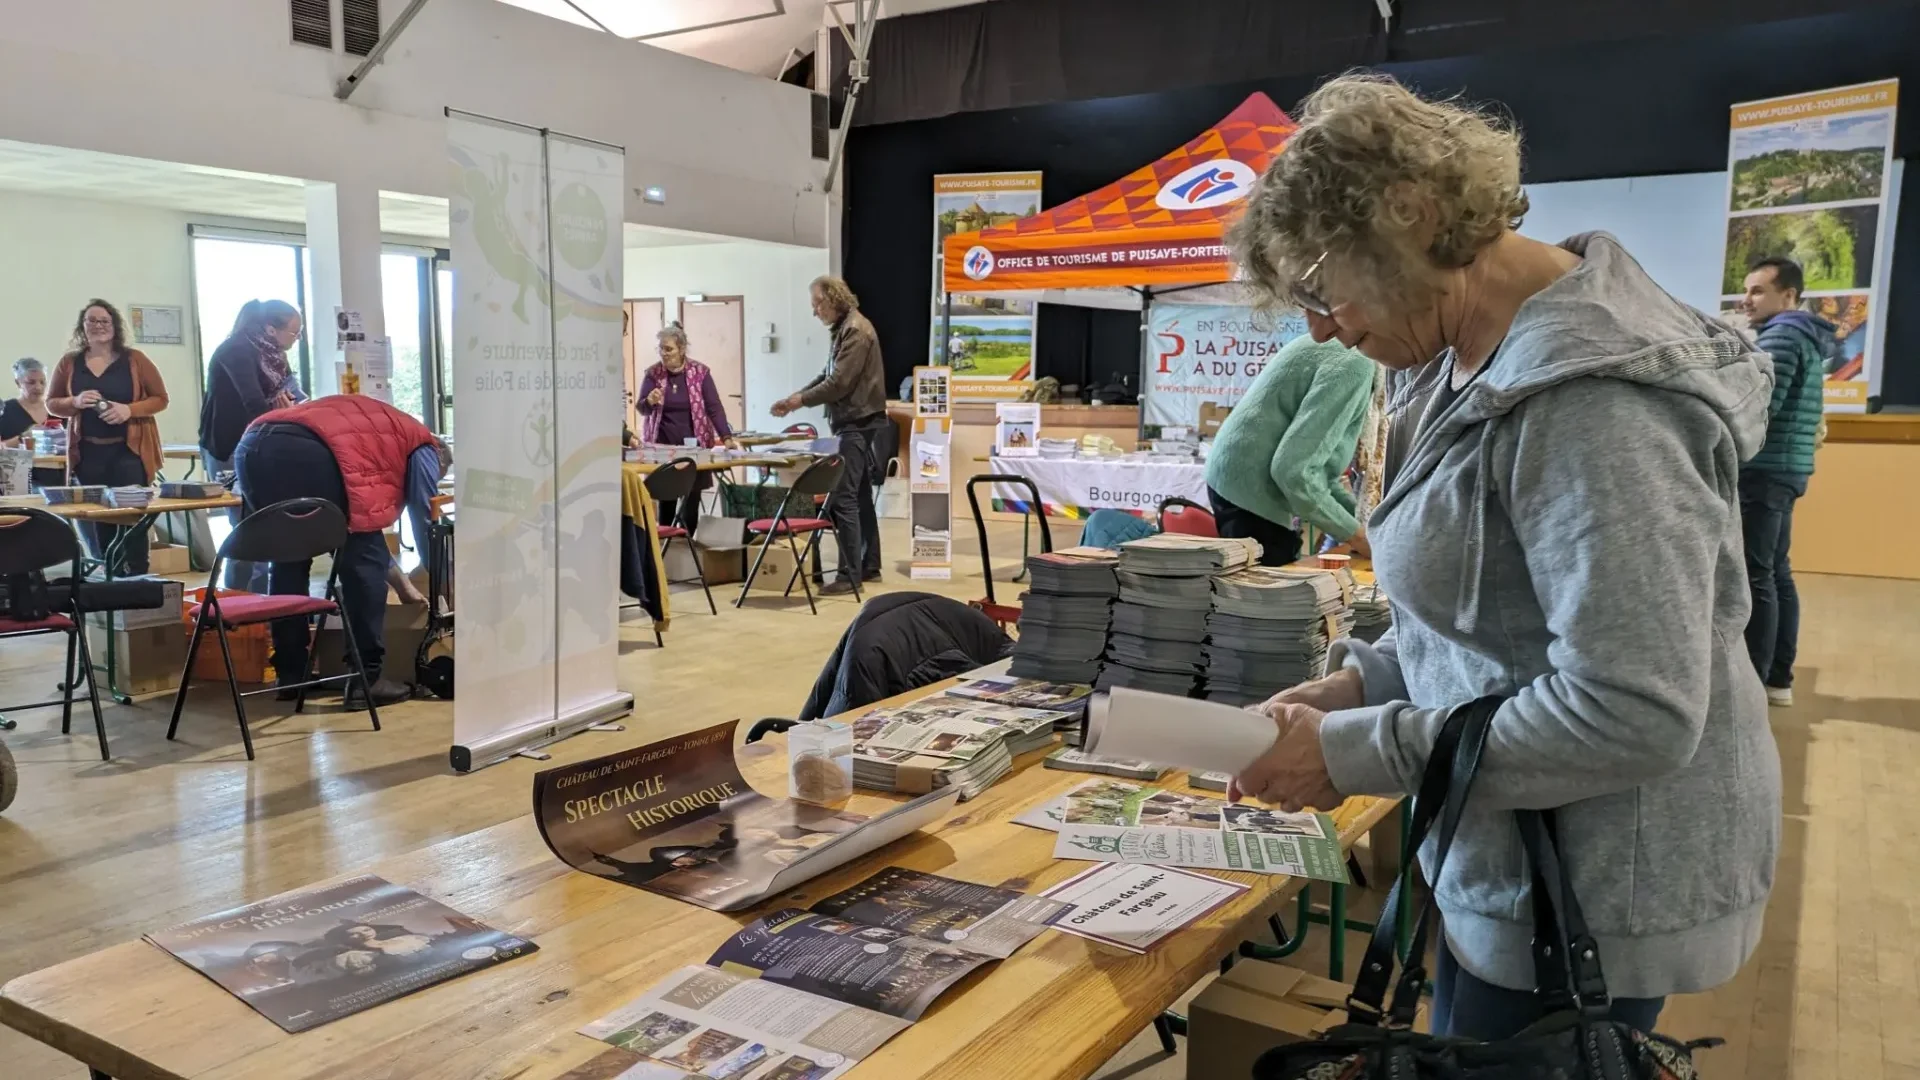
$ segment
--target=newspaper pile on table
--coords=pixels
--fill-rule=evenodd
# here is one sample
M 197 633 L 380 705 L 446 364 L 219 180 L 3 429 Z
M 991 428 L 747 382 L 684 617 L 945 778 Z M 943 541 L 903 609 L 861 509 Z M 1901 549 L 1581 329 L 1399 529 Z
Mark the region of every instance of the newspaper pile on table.
M 1352 597 L 1353 622 L 1351 636 L 1359 640 L 1371 643 L 1377 641 L 1392 625 L 1391 605 L 1377 581 L 1355 586 Z
M 1211 576 L 1241 569 L 1258 561 L 1260 549 L 1256 541 L 1162 533 L 1122 544 L 1116 575 L 1119 582 L 1119 601 L 1115 604 L 1103 668 L 1096 684 L 1098 690 L 1121 686 L 1179 695 L 1192 693 L 1206 664 L 1202 647 L 1212 595 Z
M 1070 771 L 1097 773 L 1135 779 L 1155 780 L 1166 770 L 1162 766 L 1147 762 L 1096 755 L 1074 747 L 1063 747 L 1048 755 L 1044 762 L 1046 768 Z
M 947 695 L 1006 706 L 1049 710 L 1061 714 L 1053 726 L 1070 746 L 1078 746 L 1084 734 L 1084 722 L 1092 691 L 1089 684 L 1061 682 L 1019 677 L 1009 674 L 991 674 L 978 676 L 949 689 Z
M 1335 574 L 1323 570 L 1256 566 L 1212 578 L 1212 606 L 1206 620 L 1208 637 L 1205 652 L 1206 698 L 1240 706 L 1260 702 L 1278 692 L 1323 675 L 1331 639 L 1345 633 L 1352 617 Z
M 1009 673 L 1015 676 L 1065 683 L 1091 684 L 1098 674 L 1107 634 L 1110 609 L 1119 588 L 1114 574 L 1119 558 L 1108 549 L 1079 547 L 1030 556 L 1026 563 L 1032 586 L 1023 596 L 1019 632 Z
M 853 721 L 853 779 L 856 786 L 873 790 L 921 793 L 949 786 L 957 787 L 963 800 L 978 794 L 1011 770 L 1013 757 L 1052 745 L 1056 723 L 1078 723 L 1078 714 L 1059 710 L 1020 708 L 950 696 L 923 699 L 900 708 L 875 710 Z

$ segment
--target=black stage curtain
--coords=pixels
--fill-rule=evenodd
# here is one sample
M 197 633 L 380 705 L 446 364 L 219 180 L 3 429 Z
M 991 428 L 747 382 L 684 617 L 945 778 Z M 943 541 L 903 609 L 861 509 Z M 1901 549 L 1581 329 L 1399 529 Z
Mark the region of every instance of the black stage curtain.
M 1540 182 L 1717 171 L 1726 168 L 1729 106 L 1736 102 L 1893 77 L 1920 87 L 1920 4 L 1909 3 L 1861 11 L 1657 38 L 1509 51 L 1381 66 L 1428 94 L 1454 94 L 1497 104 L 1515 117 L 1525 135 L 1527 181 Z M 881 337 L 892 386 L 927 354 L 932 174 L 1026 168 L 1044 170 L 1043 206 L 1053 206 L 1106 184 L 1188 140 L 1259 89 L 1290 111 L 1321 77 L 1346 66 L 1344 61 L 1316 72 L 1112 99 L 969 113 L 854 129 L 848 142 L 845 269 Z M 1920 310 L 1895 304 L 1889 314 L 1883 401 L 1920 405 Z M 1887 296 L 1920 297 L 1920 163 L 1907 174 Z M 1049 333 L 1044 320 L 1036 339 L 1036 370 L 1043 375 L 1081 372 L 1087 335 Z M 1900 111 L 1895 156 L 1914 157 L 1920 107 Z M 1446 0 L 1461 22 L 1471 22 L 1468 0 Z M 1396 5 L 1411 26 L 1417 6 Z M 1420 34 L 1455 33 L 1434 25 Z

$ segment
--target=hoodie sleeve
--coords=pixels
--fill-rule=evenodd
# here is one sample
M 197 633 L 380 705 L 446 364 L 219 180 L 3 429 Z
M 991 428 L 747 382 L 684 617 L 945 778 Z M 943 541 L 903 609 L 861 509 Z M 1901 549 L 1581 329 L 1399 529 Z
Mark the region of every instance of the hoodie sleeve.
M 1295 513 L 1338 540 L 1345 541 L 1359 532 L 1353 495 L 1338 480 L 1355 453 L 1360 423 L 1372 394 L 1372 362 L 1356 354 L 1337 363 L 1323 364 L 1315 369 L 1307 391 L 1282 436 L 1270 464 L 1270 477 Z
M 1551 639 L 1546 653 L 1551 670 L 1520 688 L 1495 714 L 1475 796 L 1491 809 L 1548 808 L 1631 789 L 1684 766 L 1692 759 L 1707 717 L 1715 623 L 1715 573 L 1728 527 L 1737 454 L 1719 419 L 1697 398 L 1613 379 L 1586 378 L 1543 391 L 1519 405 L 1496 432 L 1487 481 L 1508 514 Z M 1370 687 L 1368 707 L 1329 713 L 1321 729 L 1322 746 L 1335 786 L 1346 794 L 1414 791 L 1447 711 L 1395 702 L 1375 707 Z

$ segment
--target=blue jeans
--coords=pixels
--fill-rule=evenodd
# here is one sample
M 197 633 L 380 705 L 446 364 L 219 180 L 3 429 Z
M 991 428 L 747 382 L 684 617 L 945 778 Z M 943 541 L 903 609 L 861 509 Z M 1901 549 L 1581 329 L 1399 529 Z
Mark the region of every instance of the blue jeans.
M 225 565 L 223 587 L 261 594 L 269 592 L 269 565 L 241 560 L 228 560 Z M 206 477 L 210 481 L 225 473 L 232 472 L 234 468 L 232 462 L 216 459 L 203 448 L 201 456 Z M 226 514 L 231 525 L 238 525 L 247 513 L 243 505 L 227 508 Z M 235 493 L 240 493 L 235 481 Z
M 1739 487 L 1746 560 L 1753 609 L 1745 636 L 1751 660 L 1766 686 L 1774 688 L 1791 688 L 1796 657 L 1800 607 L 1789 558 L 1793 507 L 1803 491 L 1804 479 L 1798 484 L 1764 474 L 1750 474 L 1740 477 Z
M 1487 983 L 1460 967 L 1441 934 L 1436 957 L 1431 1014 L 1433 1033 L 1490 1042 L 1510 1038 L 1545 1016 L 1538 998 L 1532 990 L 1510 990 Z M 1651 1034 L 1664 1006 L 1665 998 L 1614 998 L 1611 1003 L 1610 1018 Z

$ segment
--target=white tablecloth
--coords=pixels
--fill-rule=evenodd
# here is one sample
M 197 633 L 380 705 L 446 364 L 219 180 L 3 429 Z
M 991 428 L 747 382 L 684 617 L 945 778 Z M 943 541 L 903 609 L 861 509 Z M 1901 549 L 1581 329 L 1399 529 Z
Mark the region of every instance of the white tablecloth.
M 1044 513 L 1069 518 L 1085 518 L 1092 510 L 1110 508 L 1151 516 L 1165 498 L 1179 496 L 1204 506 L 1208 505 L 1204 463 L 1113 459 L 1058 459 L 993 457 L 983 471 L 1024 476 L 1037 486 Z M 1023 485 L 993 484 L 992 497 L 996 508 L 1016 512 L 1030 509 L 1031 494 Z

